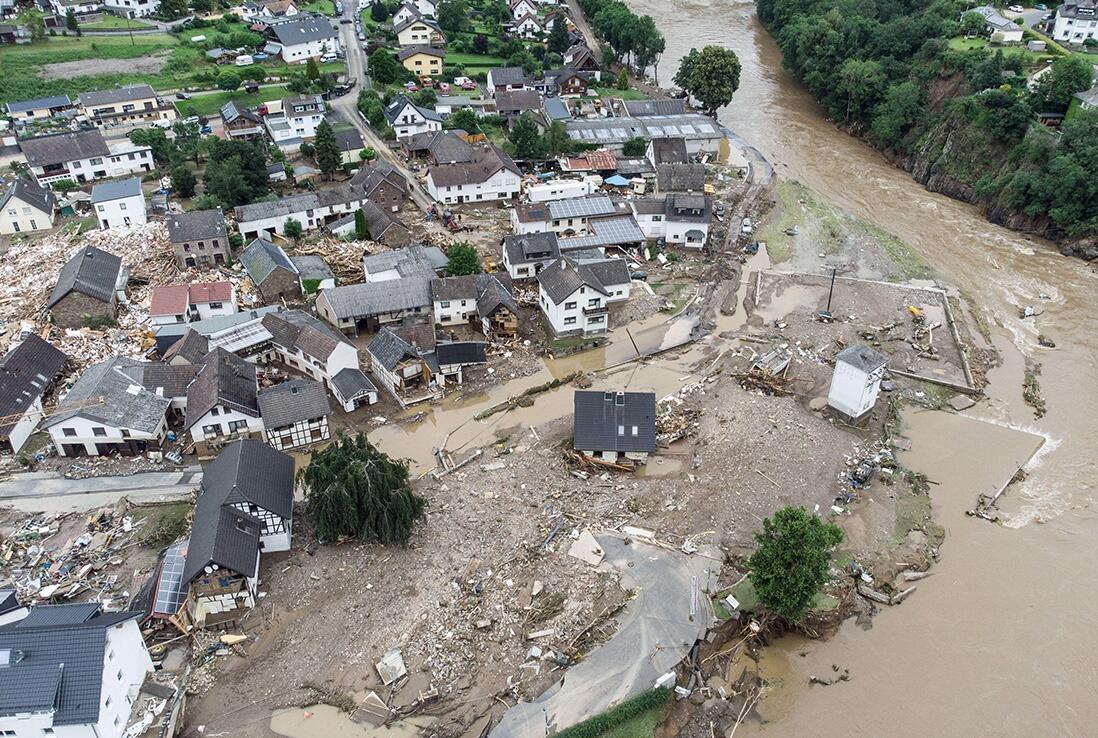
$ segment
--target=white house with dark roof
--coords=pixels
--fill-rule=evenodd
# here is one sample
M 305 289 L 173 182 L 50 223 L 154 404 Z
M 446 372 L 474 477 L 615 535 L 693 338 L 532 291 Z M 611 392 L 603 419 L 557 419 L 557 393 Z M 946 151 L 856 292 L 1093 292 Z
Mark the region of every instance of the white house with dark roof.
M 285 197 L 273 202 L 262 202 L 239 206 L 235 208 L 238 229 L 246 240 L 261 238 L 270 238 L 272 234 L 284 234 L 286 222 L 292 218 L 299 223 L 304 231 L 318 229 L 361 208 L 368 199 L 362 189 L 350 184 L 342 184 L 337 186 Z
M 448 204 L 459 204 L 469 202 L 486 202 L 512 199 L 518 196 L 521 188 L 521 172 L 510 157 L 492 144 L 474 147 L 473 161 L 433 166 L 429 168 L 427 178 L 427 189 L 433 200 Z
M 870 412 L 874 406 L 879 392 L 880 385 L 888 364 L 888 357 L 863 344 L 857 344 L 840 351 L 835 358 L 835 366 L 827 400 L 829 406 L 847 417 L 856 421 Z
M 511 32 L 522 38 L 531 39 L 539 38 L 544 35 L 547 31 L 545 24 L 539 16 L 534 13 L 526 13 L 520 17 L 516 18 L 511 25 Z
M 508 90 L 518 90 L 525 89 L 528 85 L 528 77 L 522 67 L 497 67 L 489 70 L 486 77 L 488 96 L 494 98 L 498 92 Z
M 711 222 L 711 201 L 706 195 L 692 193 L 673 193 L 661 198 L 636 198 L 628 201 L 636 221 L 644 235 L 648 240 L 663 239 L 666 243 L 699 249 L 705 246 Z
M 54 223 L 55 198 L 52 191 L 32 181 L 16 178 L 0 200 L 0 235 L 10 235 L 20 233 L 29 233 L 52 228 Z
M 0 452 L 17 454 L 43 417 L 42 399 L 64 367 L 67 355 L 35 334 L 31 334 L 0 359 Z
M 563 199 L 540 203 L 520 203 L 512 212 L 511 217 L 513 230 L 519 234 L 530 234 L 550 231 L 562 236 L 575 236 L 588 234 L 590 220 L 620 214 L 627 211 L 619 208 L 609 196 L 602 194 L 594 194 L 588 196 Z
M 131 708 L 153 666 L 138 624 L 140 612 L 103 612 L 101 603 L 84 603 L 10 608 L 2 613 L 7 621 L 0 629 L 0 655 L 3 659 L 0 675 L 0 735 L 22 738 L 45 736 L 103 738 L 121 738 L 126 734 Z
M 467 325 L 475 326 L 487 336 L 501 337 L 512 336 L 517 332 L 519 315 L 518 308 L 510 290 L 510 279 L 501 273 L 445 277 L 434 279 L 431 283 L 434 323 L 443 328 Z
M 79 93 L 77 102 L 79 109 L 97 128 L 104 129 L 132 128 L 138 126 L 145 126 L 155 121 L 174 121 L 178 116 L 173 103 L 158 96 L 155 90 L 149 84 L 135 84 L 110 89 Z
M 331 411 L 325 386 L 317 381 L 305 379 L 292 379 L 285 382 L 261 389 L 258 398 L 261 413 L 264 420 L 264 432 L 267 443 L 277 450 L 300 449 L 315 443 L 327 440 L 331 437 L 328 420 Z
M 277 103 L 267 103 L 268 112 L 264 119 L 264 123 L 271 138 L 280 148 L 297 150 L 301 143 L 315 139 L 316 129 L 324 119 L 326 110 L 323 98 L 319 95 L 307 95 L 287 98 Z
M 1075 44 L 1083 44 L 1089 39 L 1098 39 L 1098 2 L 1094 0 L 1068 0 L 1057 7 L 1052 33 L 1053 38 L 1057 41 Z
M 983 16 L 986 30 L 993 42 L 998 43 L 1016 43 L 1022 41 L 1024 33 L 1023 27 L 1014 23 L 1011 19 L 1006 18 L 998 9 L 991 5 L 982 5 L 965 12 L 974 12 Z
M 200 363 L 200 368 L 187 390 L 187 409 L 184 429 L 188 431 L 199 454 L 203 455 L 233 440 L 255 436 L 262 437 L 264 427 L 258 404 L 258 384 L 255 365 L 219 347 L 212 349 Z
M 631 285 L 628 267 L 624 259 L 580 260 L 565 256 L 543 269 L 538 275 L 539 306 L 551 330 L 557 335 L 580 335 L 587 336 L 603 334 L 608 331 L 608 313 L 610 304 L 628 299 Z
M 43 120 L 51 117 L 72 107 L 72 100 L 66 95 L 59 95 L 43 98 L 10 102 L 5 105 L 7 116 L 17 124 L 22 121 Z
M 49 434 L 59 456 L 72 457 L 104 455 L 116 453 L 126 456 L 145 454 L 158 459 L 167 431 L 167 413 L 172 400 L 144 388 L 126 372 L 144 363 L 124 357 L 116 356 L 88 367 L 69 391 L 54 413 L 43 421 L 42 426 Z
M 649 454 L 655 452 L 657 446 L 655 425 L 656 415 L 656 393 L 647 392 L 575 391 L 574 396 L 574 420 L 573 449 L 586 456 L 613 463 L 644 464 Z
M 305 64 L 309 58 L 318 58 L 327 53 L 334 53 L 342 49 L 337 30 L 328 19 L 320 15 L 302 13 L 271 24 L 266 31 L 271 40 L 263 49 L 266 53 L 281 56 L 284 62 Z
M 433 110 L 413 104 L 402 94 L 397 94 L 392 101 L 385 109 L 385 118 L 393 129 L 398 140 L 417 134 L 441 131 L 442 127 L 441 117 Z
M 142 192 L 140 178 L 94 184 L 90 200 L 98 224 L 101 230 L 124 228 L 145 224 L 147 220 L 146 202 Z
M 284 310 L 263 315 L 261 323 L 270 335 L 272 359 L 332 388 L 334 377 L 346 369 L 359 370 L 359 357 L 357 348 L 340 332 L 308 313 L 298 310 Z
M 397 38 L 397 42 L 399 47 L 418 46 L 440 46 L 446 43 L 441 27 L 434 19 L 422 15 L 418 15 L 393 24 L 393 31 Z
M 508 273 L 512 279 L 532 279 L 545 267 L 561 256 L 556 233 L 550 231 L 509 235 L 503 239 L 503 262 Z
M 99 130 L 84 130 L 74 133 L 61 133 L 20 140 L 19 145 L 27 161 L 31 174 L 40 185 L 47 186 L 55 182 L 65 180 L 80 183 L 149 172 L 155 167 L 151 147 L 133 144 L 127 139 L 114 139 L 108 142 Z

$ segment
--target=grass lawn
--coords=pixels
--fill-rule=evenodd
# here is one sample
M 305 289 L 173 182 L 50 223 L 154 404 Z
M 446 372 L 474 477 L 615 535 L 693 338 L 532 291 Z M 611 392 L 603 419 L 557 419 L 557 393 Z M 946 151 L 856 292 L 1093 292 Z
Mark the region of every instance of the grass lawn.
M 656 727 L 664 721 L 666 714 L 666 705 L 660 705 L 640 713 L 617 726 L 600 734 L 599 738 L 651 738 Z
M 754 612 L 758 610 L 761 604 L 750 577 L 745 579 L 730 589 L 719 593 L 713 600 L 718 617 L 726 619 L 729 615 L 723 601 L 730 592 L 739 603 L 741 611 Z M 835 609 L 839 604 L 838 600 L 821 592 L 815 596 L 811 605 L 811 609 L 817 611 L 826 611 Z
M 103 14 L 100 21 L 93 23 L 84 23 L 80 24 L 81 30 L 89 31 L 104 30 L 124 30 L 129 28 L 136 29 L 150 28 L 155 26 L 138 19 L 124 19 L 113 15 Z
M 256 95 L 248 94 L 240 90 L 229 92 L 218 92 L 196 95 L 191 100 L 176 100 L 175 103 L 181 116 L 202 115 L 212 115 L 217 114 L 223 104 L 232 100 L 250 107 L 269 101 L 283 98 L 289 94 L 287 87 L 282 85 L 261 87 Z
M 600 96 L 618 98 L 625 100 L 641 100 L 648 99 L 648 96 L 636 90 L 632 89 L 622 90 L 615 87 L 598 87 L 593 88 Z
M 501 57 L 482 55 L 471 53 L 448 53 L 446 57 L 446 65 L 463 65 L 467 67 L 481 67 L 490 68 L 504 65 L 506 60 Z
M 303 11 L 318 13 L 330 16 L 335 16 L 335 7 L 332 0 L 314 0 L 302 6 Z

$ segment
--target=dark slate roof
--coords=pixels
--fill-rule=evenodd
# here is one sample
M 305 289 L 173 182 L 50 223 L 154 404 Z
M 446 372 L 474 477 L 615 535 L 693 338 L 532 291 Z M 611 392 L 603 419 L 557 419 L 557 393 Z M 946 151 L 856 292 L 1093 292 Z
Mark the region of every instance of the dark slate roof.
M 557 235 L 553 232 L 540 232 L 536 233 L 509 235 L 504 238 L 504 248 L 507 254 L 508 262 L 513 265 L 529 263 L 533 261 L 558 258 L 560 254 Z
M 364 198 L 360 189 L 349 184 L 341 184 L 334 187 L 288 196 L 272 202 L 260 202 L 237 206 L 234 210 L 238 223 L 280 216 L 289 216 L 309 210 L 327 206 L 352 204 Z
M 18 600 L 15 589 L 0 589 L 0 615 L 6 614 L 22 607 Z
M 128 179 L 93 184 L 91 199 L 92 204 L 137 196 L 142 196 L 141 181 L 138 177 Z
M 498 171 L 506 169 L 520 176 L 520 171 L 509 156 L 494 146 L 490 145 L 474 147 L 475 157 L 471 162 L 434 166 L 429 169 L 429 174 L 436 186 L 449 186 L 482 183 L 488 180 Z
M 179 243 L 218 238 L 227 239 L 227 232 L 223 211 L 219 208 L 209 210 L 195 211 L 168 215 L 167 222 L 169 240 L 173 243 Z
M 302 279 L 314 279 L 319 280 L 334 279 L 334 274 L 331 269 L 321 256 L 313 254 L 290 256 L 290 260 L 293 264 Z
M 189 429 L 216 405 L 222 405 L 252 417 L 259 417 L 256 374 L 255 366 L 224 349 L 215 348 L 202 360 L 200 371 L 188 388 L 185 428 Z
M 478 294 L 477 285 L 477 275 L 464 275 L 431 279 L 431 290 L 433 302 L 467 299 L 475 300 Z
M 279 267 L 296 274 L 296 269 L 281 247 L 264 239 L 257 238 L 246 247 L 239 257 L 252 282 L 258 287 Z
M 374 362 L 387 370 L 391 371 L 401 361 L 406 358 L 420 358 L 420 351 L 387 327 L 380 329 L 369 344 L 367 350 L 373 358 Z
M 57 282 L 47 302 L 47 307 L 51 308 L 69 293 L 75 291 L 108 303 L 113 299 L 122 266 L 120 257 L 92 246 L 87 246 L 81 248 L 61 269 Z
M 373 240 L 382 241 L 388 231 L 395 226 L 399 229 L 408 230 L 406 225 L 400 220 L 392 215 L 392 213 L 381 208 L 371 201 L 366 201 L 360 208 L 364 215 L 370 236 Z M 353 214 L 349 216 L 353 218 Z
M 350 181 L 352 185 L 359 186 L 368 197 L 382 182 L 387 181 L 394 185 L 403 192 L 407 192 L 408 186 L 406 178 L 387 162 L 376 161 L 372 164 L 363 164 Z
M 221 495 L 204 492 L 200 495 L 196 504 L 190 539 L 183 574 L 183 581 L 189 583 L 203 574 L 206 567 L 212 564 L 248 577 L 254 576 L 257 572 L 259 546 L 262 523 L 259 519 L 222 503 Z
M 398 93 L 396 96 L 385 109 L 385 115 L 390 124 L 395 123 L 404 109 L 409 106 L 411 107 L 426 120 L 441 121 L 441 116 L 432 109 L 416 105 L 410 101 L 402 94 Z
M 140 615 L 132 612 L 99 614 L 99 604 L 80 606 L 38 606 L 28 617 L 0 628 L 0 651 L 12 653 L 21 652 L 22 658 L 0 669 L 0 715 L 53 710 L 53 726 L 94 724 L 99 716 L 105 655 L 106 629 Z M 55 617 L 54 608 L 61 608 Z
M 264 388 L 259 392 L 258 401 L 265 428 L 271 430 L 291 425 L 295 423 L 329 415 L 330 409 L 327 393 L 323 383 L 314 380 L 302 379 L 293 379 L 280 384 Z
M 336 397 L 341 403 L 345 403 L 358 397 L 377 392 L 376 388 L 363 372 L 359 369 L 344 368 L 331 378 L 332 390 Z
M 496 309 L 502 305 L 515 315 L 518 316 L 518 307 L 510 288 L 510 278 L 505 272 L 497 274 L 486 274 L 478 275 L 478 296 L 477 300 L 478 314 L 483 318 L 492 314 Z
M 157 395 L 134 382 L 128 373 L 143 363 L 126 357 L 115 356 L 87 368 L 70 390 L 53 415 L 48 417 L 43 423 L 43 427 L 51 427 L 73 417 L 79 416 L 115 428 L 125 428 L 152 434 L 163 420 L 171 400 Z
M 132 100 L 149 98 L 158 96 L 152 87 L 147 84 L 135 84 L 112 89 L 79 93 L 78 98 L 81 105 L 86 106 L 108 105 Z
M 422 23 L 437 31 L 441 32 L 441 28 L 435 20 L 417 14 L 400 23 L 394 25 L 393 32 L 398 33 L 403 30 L 416 23 Z
M 526 74 L 522 67 L 499 67 L 489 70 L 492 78 L 493 85 L 513 85 L 526 83 Z
M 567 104 L 559 98 L 546 98 L 543 102 L 543 109 L 547 117 L 551 120 L 570 120 L 572 116 Z
M 209 351 L 209 341 L 207 337 L 189 327 L 182 336 L 177 339 L 169 337 L 173 341 L 166 350 L 162 351 L 163 360 L 168 361 L 177 356 L 192 364 L 197 364 Z M 158 347 L 160 337 L 158 334 Z
M 628 116 L 637 117 L 684 114 L 686 112 L 683 99 L 675 98 L 669 99 L 624 100 L 623 105 Z
M 441 58 L 445 58 L 446 53 L 444 49 L 421 45 L 416 45 L 403 48 L 397 54 L 398 60 L 403 61 L 413 56 L 420 54 L 425 54 Z
M 431 156 L 440 164 L 453 163 L 466 163 L 474 161 L 477 156 L 476 149 L 458 135 L 450 131 L 440 131 L 432 134 L 428 134 L 431 138 L 426 147 Z
M 655 452 L 656 448 L 655 416 L 656 400 L 655 394 L 650 392 L 622 392 L 576 391 L 574 395 L 574 436 L 573 447 L 579 451 Z
M 608 258 L 598 261 L 580 261 L 566 256 L 542 269 L 538 276 L 539 285 L 543 288 L 554 303 L 559 303 L 572 294 L 581 286 L 586 285 L 604 294 L 609 294 L 607 287 L 611 285 L 623 284 L 629 282 L 629 269 L 624 259 Z
M 202 496 L 211 495 L 219 506 L 246 503 L 254 504 L 285 519 L 292 518 L 294 490 L 294 459 L 288 455 L 254 439 L 242 439 L 229 445 L 206 467 L 202 482 Z M 297 379 L 271 388 L 297 386 L 302 383 L 319 386 L 324 403 L 324 412 L 319 414 L 327 414 L 327 400 L 320 382 Z
M 628 177 L 638 175 L 650 175 L 655 173 L 655 169 L 649 160 L 645 157 L 618 157 L 617 162 L 617 174 Z
M 16 179 L 0 201 L 0 212 L 2 212 L 10 199 L 17 198 L 41 211 L 52 215 L 55 203 L 55 198 L 53 192 L 47 188 L 42 187 L 30 180 Z
M 706 176 L 705 165 L 698 163 L 665 163 L 657 165 L 657 187 L 662 192 L 677 192 L 692 191 L 701 192 L 704 187 Z
M 649 142 L 652 147 L 654 164 L 675 163 L 685 163 L 689 161 L 685 138 L 678 137 L 676 138 L 654 138 Z
M 5 106 L 9 115 L 16 113 L 47 108 L 67 107 L 71 105 L 71 99 L 66 95 L 60 95 L 49 97 L 22 101 L 10 102 Z
M 342 152 L 355 151 L 362 149 L 365 145 L 361 135 L 356 129 L 350 129 L 335 131 L 334 135 L 336 140 L 337 145 Z
M 859 344 L 848 347 L 836 355 L 836 362 L 841 361 L 865 372 L 870 373 L 888 364 L 888 357 L 887 357 L 864 344 Z
M 279 23 L 270 29 L 280 43 L 286 46 L 290 46 L 337 37 L 337 32 L 330 22 L 322 16 L 302 14 L 289 21 Z
M 334 329 L 328 324 L 301 310 L 286 310 L 264 315 L 261 324 L 272 334 L 272 341 L 292 352 L 300 350 L 308 356 L 318 359 L 327 360 L 339 344 L 353 345 L 342 333 Z
M 244 106 L 240 105 L 234 100 L 230 100 L 220 108 L 220 114 L 224 122 L 228 124 L 232 123 L 241 118 L 261 126 L 264 120 L 255 112 Z
M 9 433 L 20 417 L 33 402 L 40 397 L 61 371 L 66 360 L 64 353 L 38 336 L 32 334 L 0 359 L 0 417 L 6 418 L 0 425 L 0 433 Z
M 178 365 L 171 365 L 160 362 L 139 363 L 121 370 L 136 383 L 153 393 L 171 399 L 186 397 L 189 384 L 195 377 L 201 366 L 192 364 Z
M 526 111 L 535 111 L 541 108 L 542 102 L 541 94 L 535 90 L 527 89 L 519 90 L 505 90 L 497 92 L 495 96 L 497 112 L 502 113 L 520 113 Z
M 434 350 L 439 364 L 444 366 L 457 364 L 464 365 L 483 364 L 487 362 L 486 353 L 486 344 L 482 342 L 466 341 L 468 342 L 439 343 Z
M 79 159 L 110 156 L 110 151 L 100 131 L 95 129 L 71 133 L 56 134 L 21 140 L 19 144 L 29 165 L 33 167 L 42 167 L 54 164 L 59 164 Z
M 339 286 L 322 292 L 336 316 L 342 319 L 349 318 L 358 318 L 420 307 L 425 307 L 431 304 L 429 285 L 429 279 L 418 277 L 411 277 L 367 283 Z

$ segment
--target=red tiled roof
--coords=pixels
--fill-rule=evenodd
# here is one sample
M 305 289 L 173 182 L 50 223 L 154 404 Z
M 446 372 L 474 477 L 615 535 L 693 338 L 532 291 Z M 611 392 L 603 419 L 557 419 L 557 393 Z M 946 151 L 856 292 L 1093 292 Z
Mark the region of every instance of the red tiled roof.
M 188 305 L 215 302 L 225 302 L 231 300 L 232 288 L 231 283 L 227 281 L 218 281 L 209 283 L 198 283 L 186 285 L 168 285 L 154 287 L 152 291 L 151 304 L 149 314 L 153 316 L 170 315 L 177 315 L 185 313 Z
M 212 302 L 228 302 L 231 298 L 232 287 L 230 281 L 216 281 L 218 282 L 201 283 L 197 283 L 189 285 L 190 291 L 190 304 L 196 304 Z

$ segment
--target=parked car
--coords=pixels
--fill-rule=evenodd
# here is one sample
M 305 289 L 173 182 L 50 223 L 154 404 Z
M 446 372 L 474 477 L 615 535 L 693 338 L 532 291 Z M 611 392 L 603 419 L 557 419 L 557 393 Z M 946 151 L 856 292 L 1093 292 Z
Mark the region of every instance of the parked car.
M 209 126 L 202 126 L 199 131 L 200 135 L 212 135 L 212 128 Z
M 254 61 L 259 62 L 267 60 L 270 56 L 267 54 L 262 52 L 258 52 L 251 55 Z
M 197 116 L 190 116 L 179 121 L 184 124 L 196 124 L 200 123 L 200 118 Z
M 180 100 L 186 100 L 191 99 L 191 95 L 185 92 L 180 91 L 176 93 L 175 97 Z
M 640 270 L 630 272 L 630 279 L 636 281 L 647 281 L 648 275 L 646 271 Z
M 1019 5 L 1012 5 L 1008 7 L 1008 11 L 1015 13 L 1023 13 L 1025 10 L 1023 6 Z
M 717 201 L 714 205 L 714 212 L 719 216 L 723 216 L 725 212 L 725 204 L 721 201 Z
M 449 95 L 451 90 L 450 85 L 445 82 L 440 82 L 438 85 L 438 92 L 443 95 Z
M 354 21 L 348 18 L 341 18 L 339 22 L 341 24 L 350 24 Z
M 328 52 L 321 56 L 319 61 L 322 63 L 326 63 L 336 61 L 337 57 L 335 53 L 331 52 Z
M 1040 3 L 1035 5 L 1034 4 L 1034 8 L 1038 10 L 1046 11 L 1048 10 L 1048 6 L 1046 4 Z
M 462 83 L 461 88 L 464 90 L 477 90 L 477 83 L 471 80 L 469 80 L 464 83 Z
M 744 218 L 742 222 L 741 232 L 746 235 L 753 233 L 753 224 L 750 218 Z

